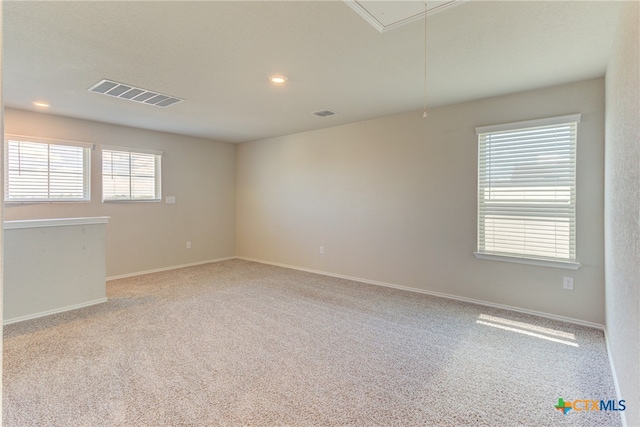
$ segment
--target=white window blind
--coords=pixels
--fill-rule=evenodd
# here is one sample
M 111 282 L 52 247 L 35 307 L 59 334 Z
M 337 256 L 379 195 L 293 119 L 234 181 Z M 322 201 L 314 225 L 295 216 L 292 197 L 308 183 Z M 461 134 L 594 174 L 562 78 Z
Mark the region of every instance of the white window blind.
M 478 253 L 561 262 L 576 262 L 576 144 L 577 124 L 580 120 L 580 114 L 567 116 L 477 128 L 479 143 L 478 206 Z
M 5 146 L 6 151 L 5 178 L 5 201 L 10 202 L 90 201 L 90 155 L 92 144 L 73 142 L 40 139 L 7 135 Z
M 147 151 L 119 148 L 102 148 L 103 201 L 143 201 L 147 200 L 156 201 L 161 199 L 160 185 L 161 181 L 160 169 L 162 152 Z

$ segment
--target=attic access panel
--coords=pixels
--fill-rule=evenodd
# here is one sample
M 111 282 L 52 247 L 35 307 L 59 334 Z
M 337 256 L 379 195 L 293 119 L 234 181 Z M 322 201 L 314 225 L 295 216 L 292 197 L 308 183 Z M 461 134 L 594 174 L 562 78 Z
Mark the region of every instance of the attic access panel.
M 365 0 L 344 0 L 345 3 L 381 33 L 417 20 L 423 18 L 425 11 L 425 2 L 421 1 L 387 1 Z M 426 1 L 427 9 L 427 16 L 460 4 L 465 0 L 453 0 L 435 1 Z

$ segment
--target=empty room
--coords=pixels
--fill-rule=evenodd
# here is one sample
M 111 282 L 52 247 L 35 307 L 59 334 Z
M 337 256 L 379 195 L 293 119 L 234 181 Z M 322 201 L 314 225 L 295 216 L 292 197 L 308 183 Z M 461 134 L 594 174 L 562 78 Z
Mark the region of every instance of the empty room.
M 8 426 L 640 426 L 640 1 L 297 1 L 2 1 L 1 84 L 3 144 L 1 218 L 2 424 Z

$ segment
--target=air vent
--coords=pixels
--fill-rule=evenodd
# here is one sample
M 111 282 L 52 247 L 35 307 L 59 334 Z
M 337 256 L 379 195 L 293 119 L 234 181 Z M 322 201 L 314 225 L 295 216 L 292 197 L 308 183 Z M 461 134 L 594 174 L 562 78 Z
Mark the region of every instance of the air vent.
M 183 99 L 140 88 L 125 84 L 103 79 L 87 90 L 89 91 L 140 103 L 150 105 L 161 107 L 167 107 L 182 101 Z
M 328 110 L 320 110 L 322 111 L 318 111 L 311 113 L 313 114 L 320 117 L 324 117 L 333 115 L 337 114 L 335 112 Z

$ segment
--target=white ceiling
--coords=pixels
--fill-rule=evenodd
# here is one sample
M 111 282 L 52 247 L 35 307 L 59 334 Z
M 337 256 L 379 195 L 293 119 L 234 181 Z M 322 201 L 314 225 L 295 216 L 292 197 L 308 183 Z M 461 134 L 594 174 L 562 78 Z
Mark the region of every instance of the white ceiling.
M 423 98 L 423 21 L 419 20 L 381 34 L 342 1 L 221 1 L 177 2 L 156 1 L 4 2 L 3 54 L 4 104 L 9 107 L 34 110 L 33 100 L 47 100 L 50 104 L 49 113 L 234 142 L 249 141 L 410 111 L 421 113 Z M 619 2 L 539 1 L 483 1 L 471 0 L 428 17 L 428 105 L 433 107 L 580 80 L 604 75 L 619 10 Z M 164 109 L 86 91 L 103 77 L 186 100 Z M 267 83 L 267 75 L 282 74 L 288 76 L 287 86 L 277 87 Z M 327 108 L 339 114 L 323 118 L 310 114 Z

